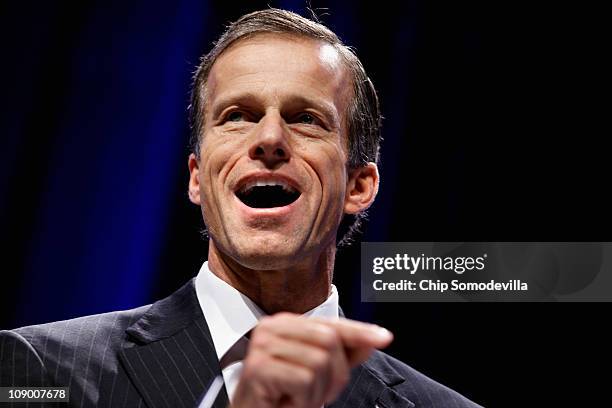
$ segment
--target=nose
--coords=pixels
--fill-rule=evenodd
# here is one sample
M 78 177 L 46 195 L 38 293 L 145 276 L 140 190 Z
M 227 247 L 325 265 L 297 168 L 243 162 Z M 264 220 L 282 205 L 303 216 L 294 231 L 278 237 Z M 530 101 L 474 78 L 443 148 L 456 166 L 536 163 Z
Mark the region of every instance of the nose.
M 289 160 L 291 155 L 286 132 L 283 125 L 283 120 L 281 116 L 278 112 L 268 112 L 261 120 L 252 141 L 249 151 L 249 157 L 253 160 L 260 160 L 269 168 L 275 168 L 280 164 Z

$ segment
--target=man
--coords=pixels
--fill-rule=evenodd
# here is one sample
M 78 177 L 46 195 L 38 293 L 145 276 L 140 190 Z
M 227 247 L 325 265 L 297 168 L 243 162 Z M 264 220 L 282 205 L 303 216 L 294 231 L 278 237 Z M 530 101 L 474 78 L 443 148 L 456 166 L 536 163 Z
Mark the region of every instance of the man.
M 68 386 L 72 406 L 106 406 L 191 407 L 199 405 L 214 378 L 222 378 L 224 385 L 214 407 L 255 407 L 473 407 L 477 405 L 378 350 L 390 344 L 393 336 L 383 328 L 341 318 L 332 277 L 338 227 L 346 214 L 358 216 L 372 204 L 380 182 L 377 169 L 380 118 L 376 94 L 357 57 L 326 27 L 289 12 L 272 9 L 248 14 L 233 24 L 204 58 L 196 74 L 191 107 L 194 132 L 194 151 L 189 158 L 189 199 L 200 206 L 209 236 L 209 255 L 196 278 L 169 297 L 151 306 L 3 332 L 0 341 L 2 386 Z

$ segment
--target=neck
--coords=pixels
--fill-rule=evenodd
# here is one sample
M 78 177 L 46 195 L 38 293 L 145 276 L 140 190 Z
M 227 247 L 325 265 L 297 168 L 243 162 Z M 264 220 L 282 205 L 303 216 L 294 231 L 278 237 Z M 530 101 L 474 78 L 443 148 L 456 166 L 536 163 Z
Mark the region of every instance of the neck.
M 251 299 L 267 314 L 272 314 L 283 311 L 302 314 L 322 304 L 330 295 L 334 260 L 336 250 L 335 245 L 330 245 L 315 259 L 306 259 L 289 266 L 277 269 L 263 270 L 256 270 L 245 267 L 229 256 L 221 252 L 211 239 L 209 243 L 209 253 L 208 257 L 209 269 L 217 276 Z

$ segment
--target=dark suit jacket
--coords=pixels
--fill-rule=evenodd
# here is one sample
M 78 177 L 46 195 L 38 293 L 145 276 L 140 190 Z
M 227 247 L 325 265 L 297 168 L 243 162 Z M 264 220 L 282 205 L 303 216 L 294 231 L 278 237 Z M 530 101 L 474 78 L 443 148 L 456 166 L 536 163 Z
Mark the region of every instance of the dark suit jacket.
M 169 297 L 150 305 L 131 310 L 103 314 L 0 332 L 0 386 L 69 386 L 71 406 L 128 407 L 193 407 L 220 370 L 210 333 L 198 301 L 193 280 Z M 466 408 L 478 406 L 450 389 L 437 383 L 390 356 L 377 351 L 363 364 L 353 369 L 350 382 L 340 397 L 331 407 L 448 407 Z M 224 389 L 215 403 L 214 408 L 225 408 L 229 402 Z

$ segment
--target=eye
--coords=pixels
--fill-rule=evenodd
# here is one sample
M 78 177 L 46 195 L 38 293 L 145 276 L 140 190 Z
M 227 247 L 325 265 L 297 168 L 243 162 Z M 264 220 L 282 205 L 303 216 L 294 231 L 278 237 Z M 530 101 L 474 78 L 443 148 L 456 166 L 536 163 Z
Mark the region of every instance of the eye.
M 307 113 L 303 113 L 298 116 L 297 120 L 299 123 L 313 125 L 311 124 L 315 124 L 316 120 L 315 116 L 311 114 Z
M 227 121 L 233 122 L 237 122 L 245 120 L 245 116 L 242 112 L 238 111 L 232 111 L 227 117 Z

